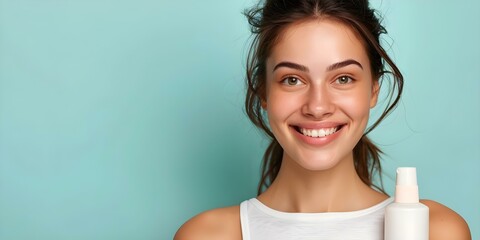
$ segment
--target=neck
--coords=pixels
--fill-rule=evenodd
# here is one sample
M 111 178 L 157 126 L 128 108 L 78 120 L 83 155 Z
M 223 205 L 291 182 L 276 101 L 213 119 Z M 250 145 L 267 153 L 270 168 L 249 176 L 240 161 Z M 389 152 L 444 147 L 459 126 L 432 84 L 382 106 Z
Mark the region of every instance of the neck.
M 374 190 L 365 184 L 360 178 L 356 172 L 352 155 L 340 162 L 335 166 L 327 170 L 314 171 L 305 169 L 293 161 L 284 156 L 280 170 L 275 180 L 269 188 L 257 198 L 271 208 L 286 212 L 340 212 L 360 210 L 374 205 L 386 199 L 387 196 Z

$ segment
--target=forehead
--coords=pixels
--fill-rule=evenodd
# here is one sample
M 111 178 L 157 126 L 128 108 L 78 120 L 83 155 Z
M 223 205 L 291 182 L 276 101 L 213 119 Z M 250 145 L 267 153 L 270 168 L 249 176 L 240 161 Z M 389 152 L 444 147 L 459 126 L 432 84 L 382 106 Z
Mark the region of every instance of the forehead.
M 347 25 L 341 22 L 324 18 L 295 23 L 285 28 L 280 34 L 276 44 L 273 46 L 268 59 L 269 62 L 287 60 L 302 62 L 312 62 L 314 59 L 319 65 L 320 63 L 327 64 L 352 58 L 362 62 L 365 66 L 369 66 L 369 59 L 363 41 L 359 37 L 357 32 Z

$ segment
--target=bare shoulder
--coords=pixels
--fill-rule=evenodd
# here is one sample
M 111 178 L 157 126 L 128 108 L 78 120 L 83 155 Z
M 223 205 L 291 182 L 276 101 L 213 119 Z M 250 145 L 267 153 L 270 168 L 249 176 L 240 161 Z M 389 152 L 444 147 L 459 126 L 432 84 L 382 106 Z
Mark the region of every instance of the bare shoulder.
M 461 216 L 451 209 L 437 202 L 430 200 L 421 200 L 421 202 L 429 208 L 430 230 L 430 239 L 435 240 L 451 239 L 464 240 L 471 240 L 471 236 L 469 228 L 467 223 Z
M 234 240 L 237 239 L 241 240 L 240 210 L 240 206 L 231 206 L 233 207 L 218 208 L 201 213 L 192 218 L 182 225 L 175 235 L 174 240 L 203 240 L 230 239 Z

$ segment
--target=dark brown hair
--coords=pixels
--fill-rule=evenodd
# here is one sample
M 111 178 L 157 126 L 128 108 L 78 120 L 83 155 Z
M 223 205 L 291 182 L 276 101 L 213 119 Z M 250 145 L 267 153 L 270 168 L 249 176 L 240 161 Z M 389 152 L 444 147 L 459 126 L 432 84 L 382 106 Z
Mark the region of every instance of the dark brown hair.
M 398 104 L 403 88 L 403 77 L 399 70 L 380 44 L 380 35 L 386 32 L 374 10 L 370 8 L 368 0 L 264 0 L 254 7 L 244 12 L 250 25 L 253 38 L 248 55 L 246 68 L 247 72 L 246 80 L 247 86 L 245 105 L 246 112 L 251 121 L 265 133 L 272 141 L 264 153 L 261 179 L 258 188 L 258 195 L 274 181 L 280 169 L 283 153 L 283 149 L 278 142 L 269 128 L 262 110 L 262 102 L 266 96 L 266 61 L 273 47 L 277 42 L 285 28 L 294 23 L 315 19 L 326 18 L 338 21 L 350 27 L 362 40 L 370 61 L 373 79 L 380 81 L 385 80 L 387 75 L 391 75 L 390 91 L 387 98 L 387 104 L 379 119 L 368 128 L 353 150 L 355 168 L 357 173 L 364 183 L 383 191 L 382 187 L 375 186 L 372 179 L 375 172 L 378 172 L 381 180 L 380 150 L 366 135 L 376 127 Z

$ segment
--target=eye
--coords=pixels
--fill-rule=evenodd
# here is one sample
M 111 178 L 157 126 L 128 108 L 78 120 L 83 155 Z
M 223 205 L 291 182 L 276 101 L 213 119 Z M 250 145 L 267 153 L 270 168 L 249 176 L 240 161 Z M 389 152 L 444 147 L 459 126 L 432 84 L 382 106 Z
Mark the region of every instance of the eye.
M 354 80 L 350 77 L 348 76 L 342 76 L 338 77 L 335 81 L 337 83 L 342 85 L 347 84 L 352 82 Z
M 290 86 L 294 86 L 303 84 L 303 83 L 299 78 L 291 76 L 285 78 L 280 82 L 283 84 Z

